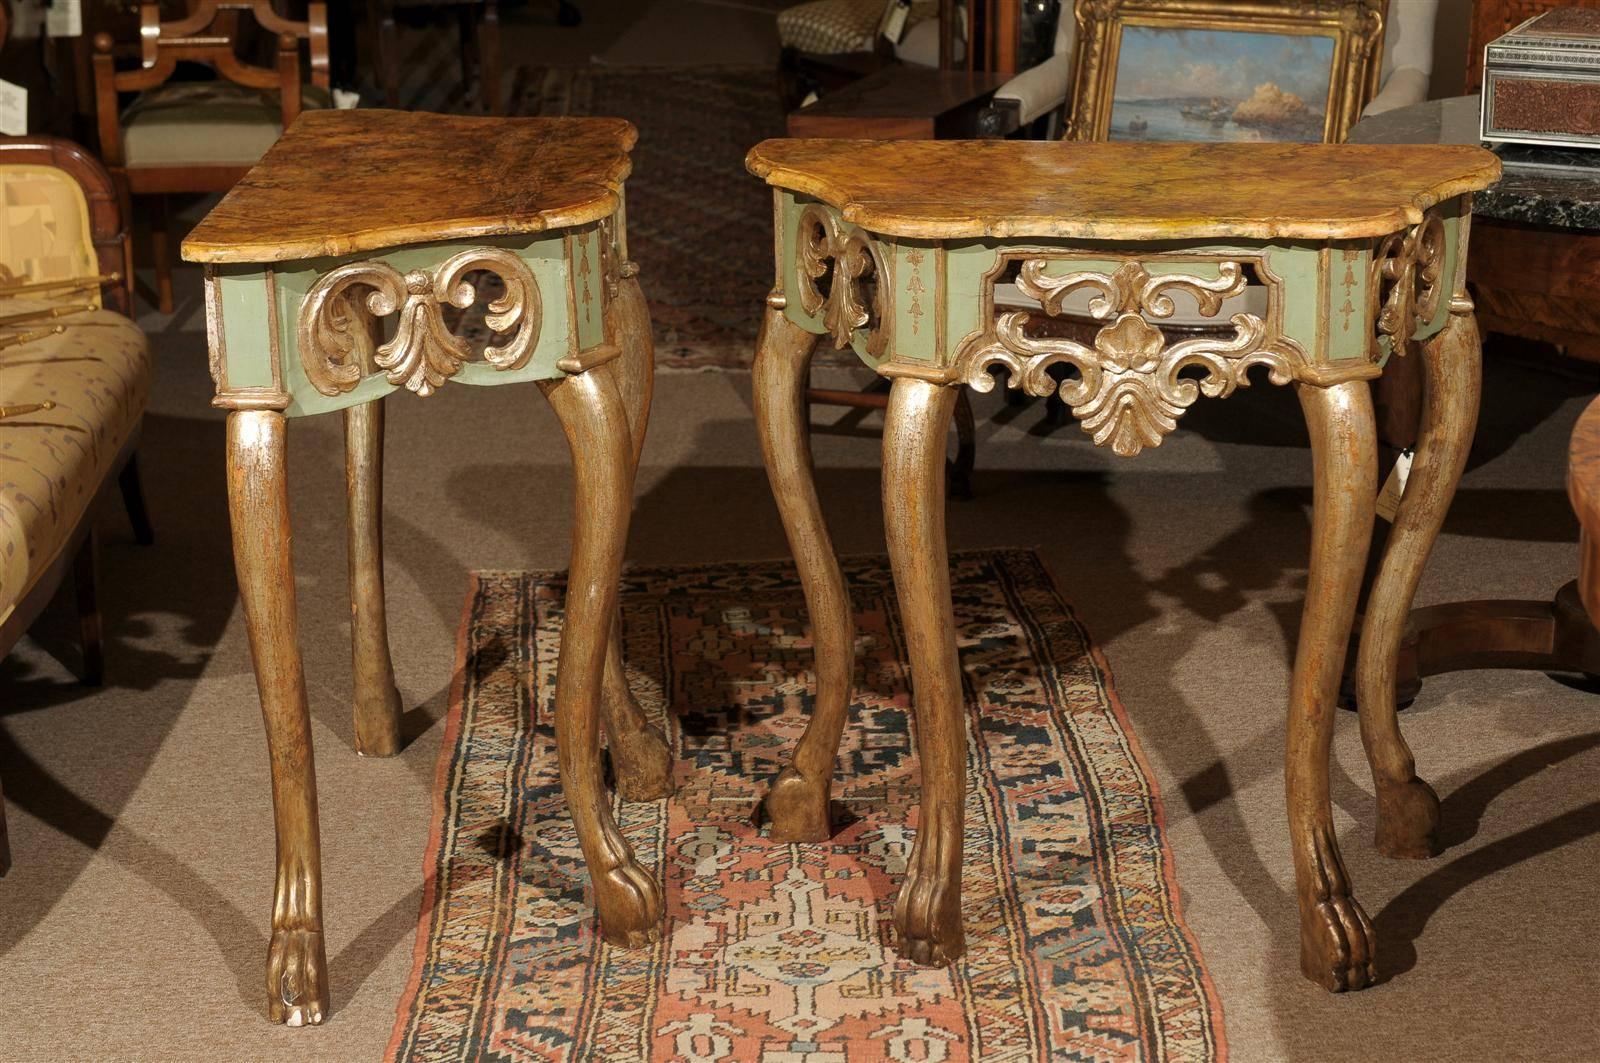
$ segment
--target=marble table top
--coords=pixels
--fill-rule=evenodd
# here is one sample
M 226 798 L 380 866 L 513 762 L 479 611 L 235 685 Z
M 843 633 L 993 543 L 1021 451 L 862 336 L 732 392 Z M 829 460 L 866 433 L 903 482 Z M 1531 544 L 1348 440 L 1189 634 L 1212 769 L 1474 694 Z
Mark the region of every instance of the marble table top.
M 1600 151 L 1503 145 L 1495 147 L 1504 164 L 1503 175 L 1497 183 L 1474 197 L 1474 213 L 1480 216 L 1574 230 L 1600 230 Z M 1349 142 L 1372 144 L 1479 144 L 1479 97 L 1475 95 L 1425 102 L 1360 120 L 1350 131 Z

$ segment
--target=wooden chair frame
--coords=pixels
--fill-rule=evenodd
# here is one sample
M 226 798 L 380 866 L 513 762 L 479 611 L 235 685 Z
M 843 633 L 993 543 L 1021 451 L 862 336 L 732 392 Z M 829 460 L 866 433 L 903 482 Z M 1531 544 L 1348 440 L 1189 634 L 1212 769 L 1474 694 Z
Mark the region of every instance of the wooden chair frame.
M 162 23 L 158 4 L 145 2 L 140 9 L 140 68 L 116 71 L 110 34 L 96 34 L 93 61 L 100 154 L 117 183 L 124 215 L 131 219 L 131 197 L 137 195 L 159 196 L 152 219 L 152 233 L 158 280 L 158 305 L 163 314 L 172 312 L 170 244 L 166 235 L 165 195 L 227 191 L 250 169 L 250 165 L 127 166 L 119 94 L 143 92 L 169 81 L 180 60 L 206 64 L 231 83 L 280 93 L 283 128 L 287 128 L 303 109 L 299 42 L 307 41 L 311 83 L 326 90 L 331 82 L 326 3 L 310 2 L 305 22 L 279 17 L 268 0 L 198 0 L 193 11 L 182 19 Z M 235 52 L 235 41 L 225 24 L 248 10 L 263 29 L 278 35 L 275 66 L 265 67 L 243 62 Z

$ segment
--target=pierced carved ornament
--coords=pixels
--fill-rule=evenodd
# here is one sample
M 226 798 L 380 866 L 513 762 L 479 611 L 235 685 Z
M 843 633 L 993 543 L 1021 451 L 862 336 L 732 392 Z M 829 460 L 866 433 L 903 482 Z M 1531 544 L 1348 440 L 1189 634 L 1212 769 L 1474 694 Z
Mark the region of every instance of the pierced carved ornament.
M 1041 398 L 1057 392 L 1097 445 L 1108 445 L 1120 456 L 1133 456 L 1162 442 L 1176 427 L 1178 419 L 1200 396 L 1225 397 L 1247 381 L 1251 366 L 1266 365 L 1273 384 L 1288 384 L 1302 350 L 1255 314 L 1233 314 L 1233 337 L 1202 336 L 1169 344 L 1163 333 L 1145 318 L 1169 318 L 1175 309 L 1170 292 L 1183 291 L 1194 297 L 1204 317 L 1217 315 L 1224 299 L 1244 292 L 1248 281 L 1239 262 L 1220 261 L 1216 279 L 1176 273 L 1152 275 L 1141 262 L 1125 261 L 1111 274 L 1083 271 L 1054 276 L 1044 273 L 1050 259 L 1024 260 L 1018 279 L 1018 289 L 1042 303 L 1047 313 L 1060 314 L 1066 295 L 1085 286 L 1099 291 L 1088 307 L 1096 320 L 1110 320 L 1088 346 L 1066 338 L 1035 338 L 1025 334 L 1030 310 L 1000 314 L 991 331 L 971 337 L 957 356 L 957 378 L 983 392 L 994 389 L 993 369 L 1006 368 L 1009 386 Z M 1055 365 L 1070 365 L 1078 374 L 1058 384 L 1048 371 Z M 1196 378 L 1179 375 L 1192 367 L 1202 371 Z
M 882 325 L 887 313 L 884 264 L 875 245 L 861 229 L 844 232 L 831 213 L 812 204 L 802 211 L 798 224 L 797 268 L 800 284 L 800 305 L 810 316 L 820 314 L 837 350 L 849 345 L 856 330 L 868 329 L 867 352 L 874 357 L 882 357 L 887 345 L 887 334 Z M 826 277 L 828 281 L 825 292 L 819 283 Z
M 1406 354 L 1412 334 L 1436 316 L 1443 293 L 1441 282 L 1445 251 L 1445 234 L 1443 221 L 1436 211 L 1428 211 L 1420 223 L 1408 230 L 1390 235 L 1379 244 L 1373 256 L 1372 284 L 1378 295 L 1377 335 L 1391 338 L 1393 350 L 1398 354 Z
M 386 371 L 387 381 L 427 398 L 471 358 L 470 346 L 445 326 L 441 309 L 446 304 L 465 310 L 477 299 L 476 287 L 464 279 L 469 272 L 493 272 L 504 283 L 505 293 L 488 304 L 484 323 L 496 333 L 515 332 L 503 345 L 486 345 L 481 358 L 498 370 L 513 370 L 527 364 L 543 322 L 539 286 L 527 264 L 512 252 L 496 248 L 468 248 L 453 255 L 431 272 L 417 268 L 403 273 L 380 260 L 345 264 L 320 277 L 301 306 L 298 329 L 299 354 L 307 376 L 320 393 L 332 396 L 354 389 L 371 365 Z M 374 348 L 370 321 L 399 312 L 394 338 Z

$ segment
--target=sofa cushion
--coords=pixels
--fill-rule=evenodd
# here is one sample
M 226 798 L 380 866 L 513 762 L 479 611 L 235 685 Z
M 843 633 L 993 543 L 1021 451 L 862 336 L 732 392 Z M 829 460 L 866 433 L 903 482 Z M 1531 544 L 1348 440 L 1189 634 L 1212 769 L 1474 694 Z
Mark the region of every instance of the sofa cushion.
M 254 165 L 282 133 L 279 94 L 222 81 L 170 83 L 140 95 L 122 114 L 124 153 L 127 167 L 139 168 L 198 165 Z M 301 96 L 305 110 L 331 106 L 328 91 L 306 85 Z
M 62 551 L 139 422 L 147 404 L 152 366 L 145 336 L 129 319 L 108 311 L 98 310 L 73 316 L 63 334 L 0 350 L 0 405 L 13 406 L 53 401 L 55 408 L 0 418 L 0 620 L 4 619 Z M 42 305 L 5 300 L 8 315 Z

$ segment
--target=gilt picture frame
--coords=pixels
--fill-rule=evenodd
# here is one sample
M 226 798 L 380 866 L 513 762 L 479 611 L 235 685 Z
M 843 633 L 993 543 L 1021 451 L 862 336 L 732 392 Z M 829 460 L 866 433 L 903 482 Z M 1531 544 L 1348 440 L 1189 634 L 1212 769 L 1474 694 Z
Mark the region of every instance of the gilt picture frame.
M 1066 104 L 1063 139 L 1342 141 L 1376 91 L 1388 0 L 1117 0 L 1078 0 L 1073 91 Z

